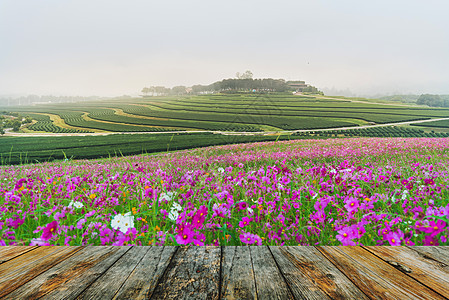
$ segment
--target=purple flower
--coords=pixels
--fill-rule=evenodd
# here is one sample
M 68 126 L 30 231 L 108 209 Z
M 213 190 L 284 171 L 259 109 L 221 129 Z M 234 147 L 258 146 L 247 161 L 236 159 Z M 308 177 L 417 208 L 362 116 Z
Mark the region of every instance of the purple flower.
M 43 233 L 41 237 L 42 240 L 46 241 L 52 238 L 55 233 L 56 235 L 58 227 L 58 222 L 56 221 L 54 221 L 50 223 L 43 229 Z
M 447 224 L 445 221 L 439 219 L 436 222 L 432 220 L 431 222 L 430 220 L 428 226 L 424 227 L 421 229 L 423 232 L 430 233 L 432 237 L 433 236 L 437 235 L 440 233 L 444 231 Z
M 205 235 L 202 233 L 196 233 L 193 239 L 193 244 L 196 246 L 204 246 L 205 244 Z
M 237 203 L 239 211 L 244 210 L 248 208 L 248 204 L 246 202 L 242 201 L 242 202 Z
M 354 232 L 353 228 L 349 227 L 346 227 L 341 230 L 338 231 L 338 236 L 337 234 L 336 239 L 340 241 L 343 245 L 344 246 L 353 246 L 356 244 L 351 240 L 354 239 L 356 237 L 356 233 Z
M 387 239 L 391 246 L 400 246 L 401 244 L 401 238 L 398 233 L 394 232 L 391 232 L 386 235 L 386 239 Z
M 178 227 L 178 235 L 176 237 L 176 241 L 177 243 L 182 245 L 186 245 L 192 242 L 193 242 L 194 234 L 194 232 L 187 226 L 183 226 L 181 230 L 179 230 L 180 227 Z
M 262 245 L 262 241 L 260 237 L 257 235 L 246 232 L 242 232 L 244 233 L 239 236 L 239 237 L 242 243 L 248 244 L 252 244 L 257 243 L 257 245 Z
M 78 229 L 82 229 L 83 227 L 83 225 L 86 221 L 86 219 L 82 218 L 84 219 L 79 220 L 77 223 L 76 228 Z
M 243 216 L 242 221 L 239 222 L 239 226 L 242 228 L 243 228 L 249 225 L 250 222 L 254 220 L 252 219 L 254 218 L 244 217 Z

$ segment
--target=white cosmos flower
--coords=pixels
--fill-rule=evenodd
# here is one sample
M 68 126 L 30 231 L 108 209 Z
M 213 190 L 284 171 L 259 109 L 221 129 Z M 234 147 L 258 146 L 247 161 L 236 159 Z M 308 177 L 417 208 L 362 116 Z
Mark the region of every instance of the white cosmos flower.
M 179 211 L 183 210 L 182 209 L 182 208 L 178 203 L 174 202 L 172 205 L 172 207 L 170 209 L 169 216 L 168 216 L 170 220 L 175 221 L 176 221 L 179 215 Z
M 134 216 L 131 216 L 131 212 L 124 214 L 119 214 L 115 216 L 114 217 L 111 221 L 111 227 L 114 229 L 119 230 L 123 233 L 127 232 L 129 228 L 133 228 L 134 226 Z
M 68 207 L 82 208 L 84 206 L 81 202 L 77 201 L 73 201 L 73 200 L 69 203 Z
M 220 173 L 224 173 L 224 168 L 220 167 L 216 170 Z
M 159 201 L 171 201 L 174 197 L 174 193 L 172 192 L 168 192 L 166 193 L 161 193 L 160 198 L 159 196 Z

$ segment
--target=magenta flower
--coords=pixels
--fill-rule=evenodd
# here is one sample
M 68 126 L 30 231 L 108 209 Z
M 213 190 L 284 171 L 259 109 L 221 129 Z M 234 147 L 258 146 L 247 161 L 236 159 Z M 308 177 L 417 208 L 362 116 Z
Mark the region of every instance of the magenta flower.
M 176 237 L 176 241 L 177 243 L 182 245 L 186 245 L 192 242 L 193 242 L 194 234 L 194 233 L 189 227 L 185 226 L 181 229 L 183 230 L 178 231 L 178 235 Z
M 244 217 L 243 216 L 242 221 L 239 222 L 239 226 L 242 228 L 243 228 L 249 225 L 250 222 L 254 220 L 252 219 L 254 218 Z
M 56 235 L 58 227 L 58 222 L 56 221 L 54 221 L 50 223 L 43 229 L 43 235 L 42 233 L 41 239 L 46 241 L 52 238 L 55 233 Z
M 193 244 L 196 246 L 204 246 L 205 244 L 205 235 L 202 233 L 196 233 L 193 239 Z
M 259 245 L 261 245 L 261 238 L 258 236 L 247 232 L 243 232 L 239 237 L 241 241 L 242 242 L 246 244 L 252 244 L 256 243 Z
M 239 202 L 238 205 L 237 203 L 239 211 L 244 210 L 248 208 L 248 204 L 246 202 L 242 201 L 243 202 Z
M 202 205 L 197 211 L 195 215 L 193 216 L 192 221 L 192 228 L 196 229 L 200 229 L 202 228 L 206 218 L 208 210 L 206 206 Z
M 343 245 L 344 246 L 353 246 L 356 244 L 351 240 L 354 239 L 356 237 L 356 233 L 354 232 L 353 228 L 349 227 L 346 227 L 341 230 L 338 231 L 338 236 L 337 234 L 336 239 L 340 241 Z
M 429 225 L 421 228 L 422 231 L 431 234 L 431 236 L 434 236 L 444 231 L 447 224 L 445 221 L 441 220 L 437 220 L 436 222 L 432 220 L 433 221 L 429 221 Z
M 401 238 L 398 233 L 394 232 L 391 232 L 386 235 L 386 239 L 387 239 L 391 246 L 400 246 L 401 244 Z
M 359 207 L 359 201 L 356 199 L 352 197 L 349 200 L 345 201 L 345 206 L 344 206 L 349 213 L 356 212 L 358 212 L 357 211 Z

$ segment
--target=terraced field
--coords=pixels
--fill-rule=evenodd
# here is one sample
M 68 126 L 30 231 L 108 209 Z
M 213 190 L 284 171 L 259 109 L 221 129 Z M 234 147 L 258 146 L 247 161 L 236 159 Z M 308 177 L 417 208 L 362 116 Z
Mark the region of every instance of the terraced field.
M 37 122 L 28 129 L 39 131 L 76 133 L 86 131 L 111 132 L 147 132 L 170 131 L 238 131 L 243 132 L 294 130 L 307 130 L 346 127 L 373 124 L 381 124 L 449 117 L 449 109 L 442 109 L 415 107 L 408 107 L 370 103 L 352 102 L 348 100 L 342 100 L 297 96 L 285 94 L 268 94 L 253 95 L 243 94 L 221 95 L 215 94 L 186 97 L 157 97 L 76 103 L 44 105 L 29 107 L 15 107 L 14 110 L 24 115 L 31 115 Z M 68 128 L 56 125 L 48 118 L 43 117 L 37 113 L 49 113 L 59 116 Z M 447 127 L 447 121 L 432 122 L 433 126 Z

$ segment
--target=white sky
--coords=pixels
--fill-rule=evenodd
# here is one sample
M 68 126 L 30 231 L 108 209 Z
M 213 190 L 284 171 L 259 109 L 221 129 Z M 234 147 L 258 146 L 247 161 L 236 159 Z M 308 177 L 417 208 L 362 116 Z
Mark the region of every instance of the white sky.
M 345 0 L 301 0 L 279 1 L 249 0 L 205 1 L 159 0 L 0 0 L 0 94 L 31 94 L 86 95 L 109 96 L 138 93 L 143 86 L 158 85 L 172 86 L 179 85 L 208 84 L 221 79 L 234 77 L 236 72 L 251 70 L 256 78 L 266 77 L 304 80 L 318 87 L 333 87 L 363 94 L 390 93 L 432 93 L 449 94 L 449 2 L 445 0 L 388 0 L 367 1 Z

